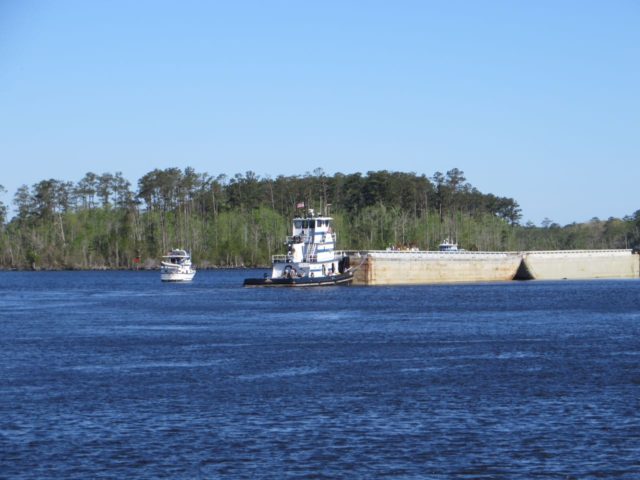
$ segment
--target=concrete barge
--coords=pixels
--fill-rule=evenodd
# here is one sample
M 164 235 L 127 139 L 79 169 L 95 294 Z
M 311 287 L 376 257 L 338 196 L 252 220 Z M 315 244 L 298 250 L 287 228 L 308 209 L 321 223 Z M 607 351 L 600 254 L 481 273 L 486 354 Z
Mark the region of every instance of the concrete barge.
M 499 252 L 475 252 L 458 250 L 454 251 L 373 251 L 350 252 L 350 262 L 352 266 L 360 265 L 356 270 L 353 283 L 359 285 L 398 285 L 452 283 L 489 282 L 520 280 L 591 279 L 606 278 L 640 278 L 640 254 L 631 250 L 577 250 L 555 251 Z
M 572 251 L 538 251 L 522 252 L 523 261 L 515 279 L 536 279 L 545 280 L 568 279 L 595 279 L 618 278 L 639 278 L 640 255 L 629 250 L 574 250 Z

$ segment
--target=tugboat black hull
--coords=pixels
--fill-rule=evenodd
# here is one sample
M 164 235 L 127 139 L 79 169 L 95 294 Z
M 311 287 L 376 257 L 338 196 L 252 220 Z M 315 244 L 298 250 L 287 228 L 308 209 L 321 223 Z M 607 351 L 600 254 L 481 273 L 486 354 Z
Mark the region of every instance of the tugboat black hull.
M 302 287 L 325 286 L 330 286 L 349 285 L 353 280 L 353 272 L 346 272 L 338 275 L 319 277 L 307 277 L 279 278 L 273 279 L 268 277 L 266 278 L 249 278 L 244 280 L 244 286 L 259 287 Z

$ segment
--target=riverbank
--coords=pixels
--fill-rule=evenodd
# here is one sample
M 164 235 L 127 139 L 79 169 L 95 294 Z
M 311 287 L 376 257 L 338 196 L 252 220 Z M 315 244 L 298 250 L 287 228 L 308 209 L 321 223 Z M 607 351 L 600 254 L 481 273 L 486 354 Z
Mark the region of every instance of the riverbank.
M 0 272 L 40 272 L 81 271 L 96 271 L 94 272 L 103 271 L 160 271 L 160 266 L 158 262 L 158 265 L 153 267 L 140 267 L 136 268 L 126 267 L 110 267 L 104 266 L 80 267 L 73 266 L 67 267 L 41 267 L 29 268 L 7 267 L 0 267 Z M 233 266 L 213 265 L 201 266 L 195 265 L 196 269 L 201 271 L 212 270 L 243 270 L 267 268 L 271 268 L 270 265 L 260 266 L 262 265 L 250 266 Z

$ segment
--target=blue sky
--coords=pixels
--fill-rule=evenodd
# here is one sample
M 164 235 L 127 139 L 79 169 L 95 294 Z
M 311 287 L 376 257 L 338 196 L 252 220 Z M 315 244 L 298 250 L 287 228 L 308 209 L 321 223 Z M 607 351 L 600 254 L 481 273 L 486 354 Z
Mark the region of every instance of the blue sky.
M 322 167 L 328 174 L 391 170 L 431 174 L 456 167 L 464 171 L 468 181 L 482 191 L 515 198 L 523 209 L 523 220 L 539 223 L 546 217 L 561 224 L 628 215 L 640 208 L 637 185 L 640 178 L 640 3 L 634 0 L 590 1 L 325 1 L 321 2 L 267 1 L 52 1 L 0 0 L 0 183 L 9 191 L 0 198 L 8 205 L 19 186 L 50 178 L 77 182 L 86 172 L 120 172 L 133 183 L 153 168 L 193 166 L 198 172 L 233 175 L 251 170 L 262 176 L 301 175 Z

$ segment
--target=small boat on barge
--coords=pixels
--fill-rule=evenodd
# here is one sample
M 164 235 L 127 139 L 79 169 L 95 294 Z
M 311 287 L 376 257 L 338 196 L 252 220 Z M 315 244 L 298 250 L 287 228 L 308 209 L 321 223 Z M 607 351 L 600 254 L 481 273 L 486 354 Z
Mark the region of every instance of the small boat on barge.
M 192 266 L 190 254 L 181 249 L 175 249 L 162 258 L 161 265 L 161 280 L 164 282 L 186 282 L 190 281 L 194 278 L 196 271 Z
M 286 286 L 290 287 L 347 285 L 352 282 L 354 269 L 350 267 L 349 256 L 344 252 L 335 251 L 336 236 L 332 226 L 332 218 L 327 216 L 317 216 L 311 208 L 305 216 L 293 218 L 292 235 L 286 239 L 287 251 L 286 255 L 272 255 L 272 275 L 265 274 L 264 278 L 248 278 L 244 280 L 244 286 Z
M 447 237 L 440 245 L 439 243 L 438 250 L 440 252 L 463 252 L 466 250 L 459 248 L 457 243 L 452 243 Z

